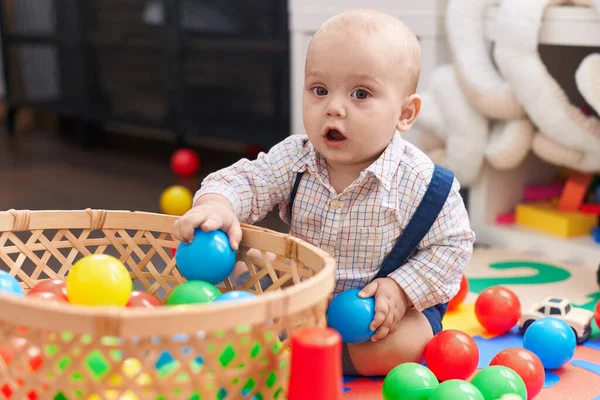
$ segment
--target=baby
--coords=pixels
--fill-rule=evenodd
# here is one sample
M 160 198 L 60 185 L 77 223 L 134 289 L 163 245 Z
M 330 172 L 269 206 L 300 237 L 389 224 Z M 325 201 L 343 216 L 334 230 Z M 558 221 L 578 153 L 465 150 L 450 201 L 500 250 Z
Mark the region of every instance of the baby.
M 416 92 L 420 71 L 420 48 L 417 38 L 400 20 L 376 11 L 354 10 L 333 17 L 322 25 L 312 39 L 307 53 L 303 97 L 303 118 L 306 135 L 292 135 L 252 161 L 244 159 L 207 177 L 194 198 L 194 207 L 175 222 L 173 231 L 176 239 L 189 243 L 197 226 L 207 231 L 220 229 L 227 233 L 233 248 L 237 250 L 242 234 L 239 221 L 252 224 L 263 218 L 278 204 L 281 218 L 291 226 L 291 234 L 329 252 L 336 260 L 337 272 L 336 294 L 349 289 L 361 289 L 361 297 L 374 297 L 376 312 L 370 328 L 376 331 L 369 342 L 343 345 L 343 368 L 346 375 L 385 375 L 400 363 L 421 361 L 425 345 L 441 328 L 448 301 L 458 292 L 463 271 L 470 259 L 475 238 L 456 180 L 451 172 L 435 165 L 426 155 L 400 136 L 413 125 L 420 111 L 421 101 Z

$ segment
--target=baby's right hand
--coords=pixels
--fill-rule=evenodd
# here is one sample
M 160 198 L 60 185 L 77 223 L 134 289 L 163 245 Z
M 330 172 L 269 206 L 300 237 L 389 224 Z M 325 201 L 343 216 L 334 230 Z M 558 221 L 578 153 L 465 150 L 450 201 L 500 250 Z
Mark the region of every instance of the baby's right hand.
M 194 207 L 181 217 L 175 221 L 173 228 L 173 235 L 175 239 L 187 243 L 192 243 L 194 236 L 194 230 L 199 227 L 206 232 L 220 229 L 228 235 L 231 247 L 237 251 L 242 237 L 242 230 L 238 219 L 234 212 L 232 207 L 228 201 L 223 197 L 215 195 L 206 195 L 201 198 Z

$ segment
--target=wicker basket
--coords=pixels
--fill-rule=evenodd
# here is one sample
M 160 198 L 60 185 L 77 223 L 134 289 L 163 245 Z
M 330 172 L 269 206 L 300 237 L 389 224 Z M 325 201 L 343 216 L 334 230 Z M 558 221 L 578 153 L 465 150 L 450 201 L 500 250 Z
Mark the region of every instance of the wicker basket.
M 325 308 L 335 280 L 333 259 L 325 252 L 296 238 L 257 227 L 243 226 L 243 238 L 237 258 L 246 262 L 252 278 L 242 287 L 233 286 L 228 278 L 219 290 L 245 289 L 260 295 L 246 301 L 148 309 L 91 307 L 49 303 L 7 295 L 0 296 L 0 398 L 25 399 L 223 399 L 254 398 L 259 399 L 286 398 L 289 364 L 288 337 L 300 327 L 326 326 Z M 43 279 L 64 278 L 74 263 L 83 256 L 95 253 L 113 254 L 127 266 L 137 287 L 152 294 L 163 302 L 174 287 L 185 281 L 177 270 L 171 251 L 178 243 L 170 236 L 175 217 L 140 212 L 92 210 L 79 211 L 16 211 L 0 212 L 0 268 L 6 269 L 20 281 L 25 291 Z M 268 274 L 274 283 L 264 291 L 258 280 Z M 15 356 L 12 360 L 4 356 L 7 351 Z

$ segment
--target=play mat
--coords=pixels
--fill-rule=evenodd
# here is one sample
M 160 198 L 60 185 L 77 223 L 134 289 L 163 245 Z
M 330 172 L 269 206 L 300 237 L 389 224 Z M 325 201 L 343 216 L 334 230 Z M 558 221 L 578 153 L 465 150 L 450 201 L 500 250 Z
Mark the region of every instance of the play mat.
M 470 292 L 462 306 L 458 309 L 447 314 L 444 320 L 444 329 L 459 329 L 471 335 L 479 346 L 480 354 L 479 368 L 486 367 L 497 352 L 510 347 L 522 347 L 522 336 L 518 333 L 516 328 L 506 334 L 494 337 L 487 334 L 480 326 L 474 316 L 474 303 L 478 293 L 490 286 L 501 285 L 508 287 L 518 295 L 524 309 L 528 308 L 549 296 L 566 297 L 576 306 L 592 310 L 600 298 L 600 294 L 596 279 L 597 260 L 591 265 L 572 265 L 497 249 L 477 249 L 466 271 L 469 280 Z M 567 365 L 551 372 L 547 370 L 544 388 L 535 400 L 600 400 L 600 329 L 593 323 L 592 339 L 578 346 L 575 355 Z M 344 400 L 382 399 L 381 389 L 383 378 L 368 378 L 344 377 Z

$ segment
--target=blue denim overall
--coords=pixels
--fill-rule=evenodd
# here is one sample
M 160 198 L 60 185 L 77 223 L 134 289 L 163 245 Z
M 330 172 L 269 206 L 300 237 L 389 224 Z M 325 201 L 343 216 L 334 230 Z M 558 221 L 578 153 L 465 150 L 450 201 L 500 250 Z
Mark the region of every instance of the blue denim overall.
M 404 230 L 400 235 L 391 251 L 384 260 L 377 274 L 373 279 L 385 277 L 403 265 L 414 252 L 437 218 L 445 203 L 453 183 L 454 177 L 454 172 L 435 164 L 434 173 L 424 196 L 411 219 Z M 435 335 L 442 330 L 442 319 L 447 310 L 447 303 L 443 303 L 428 308 L 422 311 L 429 322 Z M 291 193 L 288 213 L 291 222 L 293 204 L 300 184 L 303 173 L 299 172 L 297 176 Z

